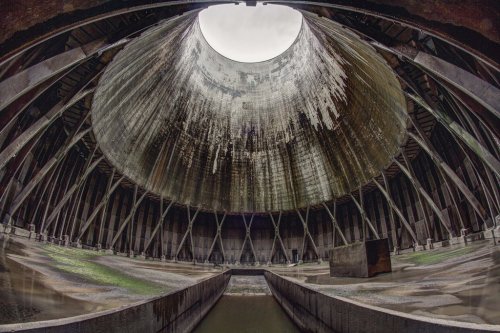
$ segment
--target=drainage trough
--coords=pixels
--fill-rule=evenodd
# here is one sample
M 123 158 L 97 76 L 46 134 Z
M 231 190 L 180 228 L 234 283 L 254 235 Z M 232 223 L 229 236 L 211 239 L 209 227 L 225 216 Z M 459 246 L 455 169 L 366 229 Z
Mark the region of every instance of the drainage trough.
M 4 325 L 0 326 L 0 332 L 104 332 L 142 332 L 188 332 L 194 329 L 215 304 L 223 294 L 232 275 L 264 275 L 272 294 L 288 315 L 301 330 L 307 332 L 343 332 L 356 333 L 367 332 L 384 333 L 395 332 L 442 333 L 483 332 L 499 332 L 499 325 L 493 325 L 466 323 L 416 316 L 360 303 L 341 297 L 331 297 L 276 274 L 266 269 L 250 268 L 230 269 L 193 285 L 150 300 L 111 310 L 68 318 L 28 323 Z

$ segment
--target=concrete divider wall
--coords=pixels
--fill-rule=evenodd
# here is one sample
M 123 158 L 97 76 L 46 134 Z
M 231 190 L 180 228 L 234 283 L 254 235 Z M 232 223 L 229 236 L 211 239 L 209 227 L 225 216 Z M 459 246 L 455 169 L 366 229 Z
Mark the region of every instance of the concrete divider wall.
M 248 276 L 253 276 L 264 275 L 264 272 L 265 270 L 261 268 L 232 268 L 231 271 L 231 275 Z
M 287 313 L 302 331 L 309 332 L 336 332 L 363 333 L 367 332 L 382 333 L 408 333 L 412 332 L 419 333 L 453 333 L 476 332 L 499 332 L 500 326 L 468 323 L 421 317 L 359 303 L 345 298 L 328 296 L 265 270 L 264 274 L 273 295 Z
M 29 323 L 6 325 L 0 326 L 0 332 L 27 332 L 31 333 L 52 332 L 56 333 L 69 332 L 116 333 L 137 332 L 143 333 L 156 332 L 190 332 L 208 312 L 222 295 L 229 281 L 231 274 L 229 270 L 198 283 L 153 299 L 125 307 L 75 317 Z

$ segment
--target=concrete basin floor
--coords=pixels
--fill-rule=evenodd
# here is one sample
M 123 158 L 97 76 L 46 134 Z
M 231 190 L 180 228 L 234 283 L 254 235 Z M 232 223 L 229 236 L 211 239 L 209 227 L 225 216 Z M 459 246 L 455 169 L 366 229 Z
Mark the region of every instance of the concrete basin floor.
M 190 285 L 222 271 L 208 267 L 195 266 L 191 264 L 174 264 L 149 261 L 105 254 L 95 251 L 70 248 L 30 241 L 22 238 L 4 236 L 0 241 L 0 324 L 27 322 L 69 317 L 122 306 L 140 301 Z
M 22 238 L 4 236 L 0 243 L 0 324 L 34 321 L 68 317 L 126 305 L 187 286 L 220 272 L 221 268 L 204 265 L 164 262 L 104 254 L 100 252 L 70 248 L 30 241 Z M 328 264 L 305 264 L 293 267 L 275 266 L 265 268 L 328 295 L 346 297 L 364 303 L 423 316 L 476 323 L 500 324 L 500 248 L 487 241 L 480 241 L 464 246 L 452 246 L 429 251 L 409 253 L 391 257 L 393 272 L 367 279 L 357 278 L 334 278 L 329 276 Z M 242 295 L 249 294 L 270 295 L 264 277 L 233 276 L 225 294 Z
M 338 278 L 329 276 L 328 264 L 308 264 L 289 269 L 273 268 L 273 271 L 328 295 L 345 297 L 368 304 L 413 314 L 451 320 L 477 323 L 500 324 L 500 248 L 489 241 L 481 241 L 463 245 L 446 247 L 422 252 L 409 253 L 391 257 L 393 272 L 379 275 L 372 278 Z

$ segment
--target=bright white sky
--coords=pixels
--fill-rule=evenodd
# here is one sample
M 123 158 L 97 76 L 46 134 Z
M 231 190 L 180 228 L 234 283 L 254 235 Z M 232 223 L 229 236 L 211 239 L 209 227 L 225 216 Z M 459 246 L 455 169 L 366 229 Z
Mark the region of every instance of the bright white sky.
M 203 34 L 208 43 L 219 53 L 226 57 L 236 61 L 245 62 L 257 62 L 274 58 L 288 49 L 295 40 L 300 30 L 302 19 L 301 13 L 287 6 L 273 5 L 263 5 L 259 3 L 255 7 L 247 6 L 243 3 L 238 4 L 213 5 L 199 13 L 200 26 Z

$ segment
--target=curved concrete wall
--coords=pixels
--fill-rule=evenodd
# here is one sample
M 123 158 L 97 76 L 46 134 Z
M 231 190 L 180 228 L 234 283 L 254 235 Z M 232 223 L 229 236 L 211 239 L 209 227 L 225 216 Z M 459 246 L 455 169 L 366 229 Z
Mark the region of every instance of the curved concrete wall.
M 266 270 L 264 274 L 273 295 L 301 330 L 308 332 L 339 332 L 360 333 L 364 332 L 381 333 L 399 332 L 412 333 L 450 333 L 473 332 L 498 332 L 499 325 L 489 325 L 465 323 L 421 317 L 359 303 L 345 298 L 328 296 L 279 276 Z
M 302 28 L 295 42 L 282 54 L 272 59 L 256 63 L 243 63 L 228 59 L 214 51 L 204 38 L 198 23 L 196 11 L 160 23 L 129 43 L 107 67 L 96 89 L 91 110 L 93 131 L 100 148 L 110 164 L 135 183 L 157 195 L 181 204 L 236 213 L 249 212 L 288 211 L 340 197 L 368 182 L 388 164 L 405 139 L 407 116 L 406 104 L 399 82 L 383 58 L 357 36 L 330 20 L 304 12 Z
M 91 332 L 96 333 L 101 332 L 106 333 L 117 332 L 121 333 L 126 332 L 190 332 L 208 312 L 222 295 L 229 281 L 231 271 L 227 271 L 193 285 L 157 298 L 139 303 L 123 308 L 114 309 L 102 312 L 62 319 L 20 324 L 4 325 L 0 327 L 0 332 L 49 332 L 53 333 L 64 332 Z

